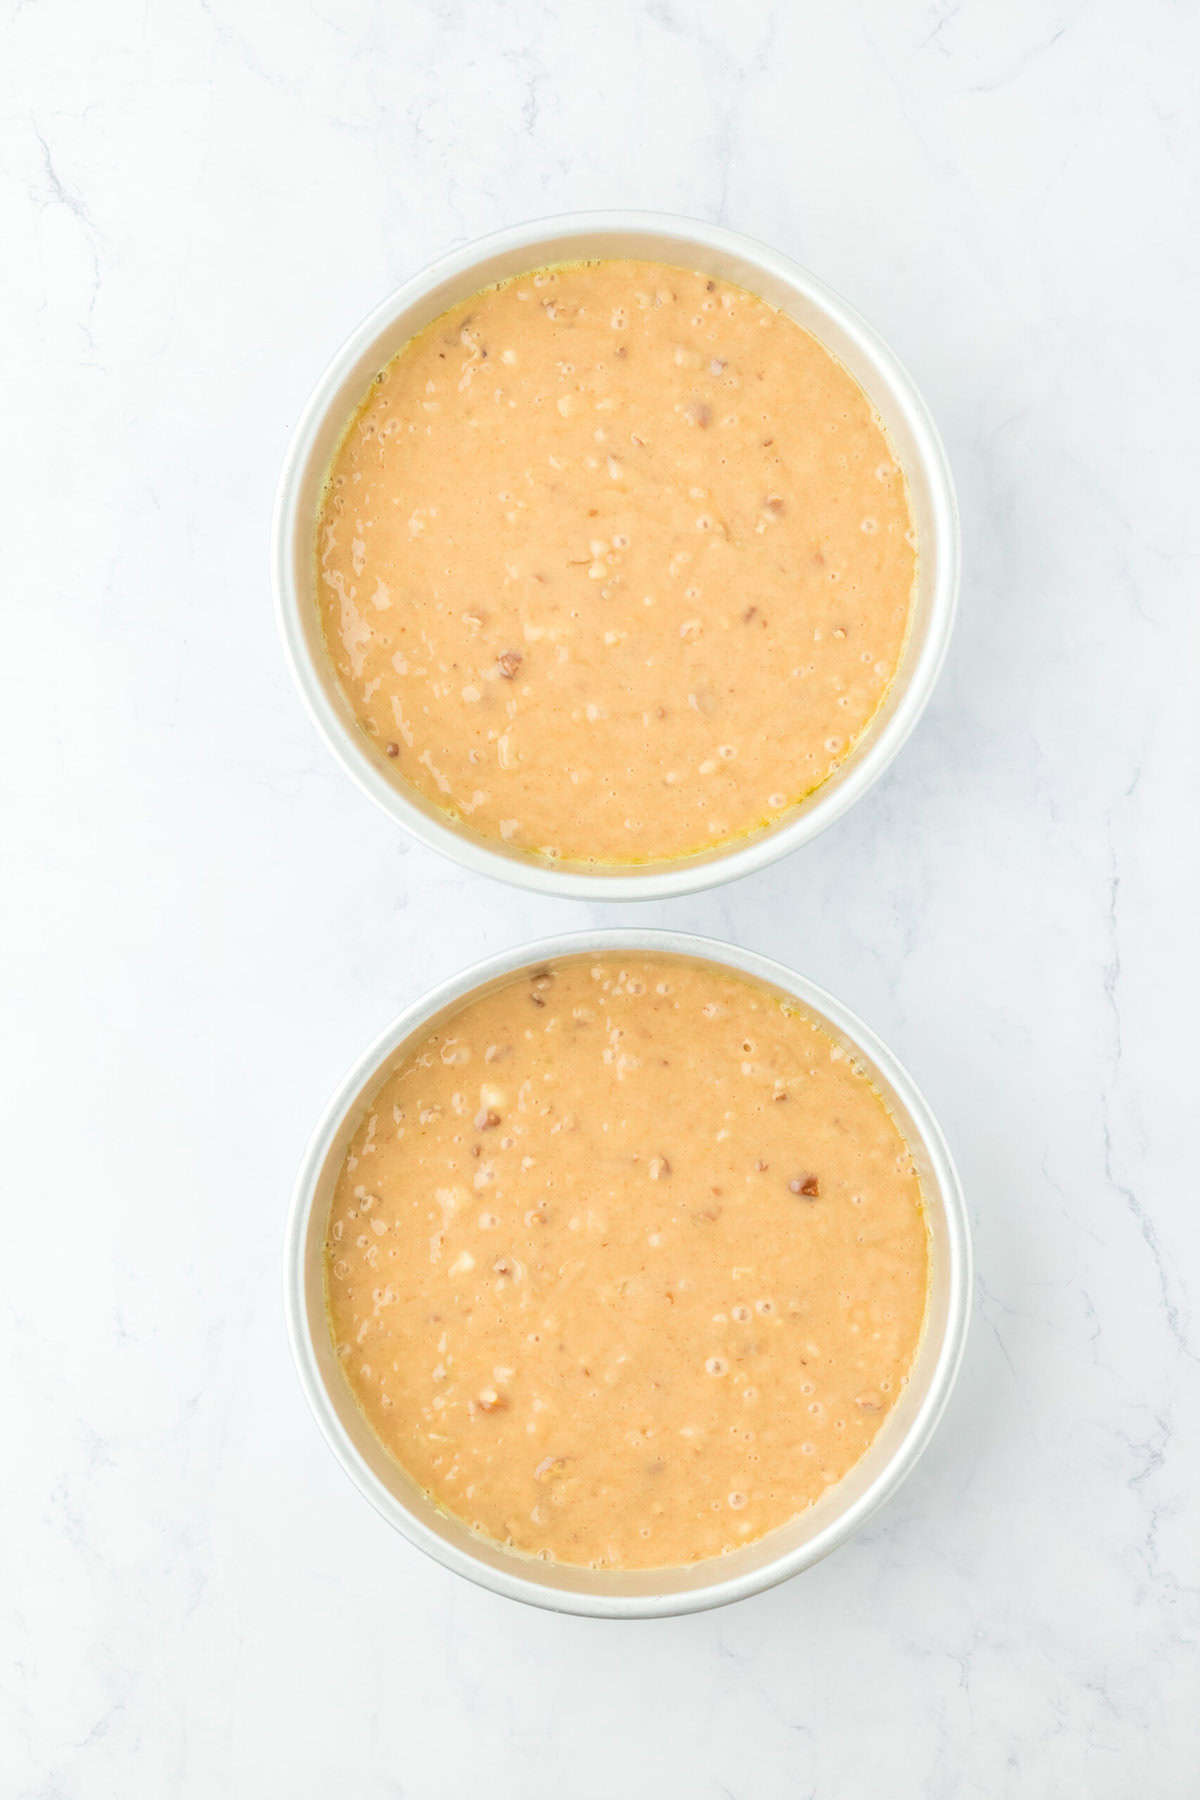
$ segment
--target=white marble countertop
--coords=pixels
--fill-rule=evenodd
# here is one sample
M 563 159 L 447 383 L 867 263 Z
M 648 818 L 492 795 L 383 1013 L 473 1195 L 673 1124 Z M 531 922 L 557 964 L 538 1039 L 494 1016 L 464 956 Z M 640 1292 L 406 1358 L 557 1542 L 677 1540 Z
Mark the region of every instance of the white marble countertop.
M 49 1800 L 225 1796 L 531 1800 L 1195 1796 L 1198 1770 L 1195 1000 L 1197 559 L 1198 14 L 1160 1 L 1013 0 L 1008 6 L 681 0 L 353 0 L 290 8 L 260 0 L 27 0 L 9 7 L 0 105 L 5 493 L 5 958 L 10 993 L 4 1308 L 7 1385 L 0 1792 Z M 533 1613 L 471 1588 L 413 1553 L 356 1497 L 308 1418 L 283 1340 L 279 1261 L 287 1193 L 304 1138 L 342 1069 L 410 996 L 487 950 L 596 920 L 680 924 L 786 959 L 856 1008 L 907 1061 L 940 1113 L 964 1174 L 977 1241 L 977 1314 L 961 1382 L 934 1446 L 897 1500 L 820 1569 L 730 1611 L 655 1624 L 606 1624 Z M 910 365 L 942 426 L 961 492 L 966 555 L 960 626 L 933 706 L 889 776 L 849 818 L 779 867 L 708 896 L 643 910 L 570 906 L 481 883 L 405 841 L 320 747 L 286 675 L 271 616 L 265 540 L 278 461 L 307 389 L 345 332 L 397 281 L 460 240 L 534 214 L 626 204 L 724 220 L 792 253 L 862 308 Z

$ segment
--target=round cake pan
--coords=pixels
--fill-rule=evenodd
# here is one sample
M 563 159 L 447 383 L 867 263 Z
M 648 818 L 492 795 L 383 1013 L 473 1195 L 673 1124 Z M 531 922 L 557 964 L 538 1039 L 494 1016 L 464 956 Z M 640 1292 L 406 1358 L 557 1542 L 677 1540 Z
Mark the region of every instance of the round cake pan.
M 517 226 L 456 250 L 407 282 L 373 312 L 343 346 L 321 378 L 291 439 L 278 491 L 273 534 L 274 581 L 280 630 L 297 684 L 331 750 L 363 789 L 420 841 L 481 873 L 550 894 L 587 899 L 658 899 L 705 888 L 761 868 L 815 836 L 864 794 L 896 756 L 930 697 L 946 652 L 956 605 L 960 551 L 958 518 L 950 472 L 937 431 L 912 380 L 884 342 L 854 310 L 803 268 L 766 246 L 716 226 L 650 213 L 605 212 L 561 217 Z M 672 861 L 608 867 L 548 861 L 493 841 L 454 821 L 390 773 L 387 758 L 356 723 L 324 644 L 316 594 L 315 530 L 319 504 L 332 456 L 372 379 L 415 334 L 452 305 L 489 285 L 538 267 L 596 258 L 640 258 L 681 266 L 739 284 L 783 310 L 820 340 L 860 383 L 882 422 L 907 483 L 919 545 L 910 631 L 898 670 L 879 709 L 844 761 L 825 782 L 773 827 L 708 851 Z
M 971 1286 L 971 1250 L 963 1197 L 949 1151 L 927 1103 L 894 1055 L 846 1007 L 792 971 L 756 954 L 689 934 L 625 929 L 599 930 L 543 941 L 498 955 L 446 982 L 408 1008 L 353 1066 L 333 1097 L 302 1161 L 287 1232 L 285 1259 L 285 1305 L 291 1343 L 304 1392 L 327 1443 L 362 1494 L 414 1545 L 453 1571 L 510 1598 L 564 1612 L 622 1618 L 653 1617 L 695 1611 L 741 1599 L 808 1568 L 844 1542 L 896 1490 L 924 1450 L 945 1408 L 960 1364 L 968 1323 Z M 435 1505 L 384 1450 L 358 1409 L 333 1351 L 324 1299 L 323 1255 L 331 1198 L 348 1144 L 378 1090 L 413 1042 L 473 997 L 550 960 L 615 952 L 685 957 L 750 976 L 798 999 L 833 1037 L 860 1060 L 909 1143 L 922 1184 L 930 1242 L 930 1284 L 924 1327 L 908 1382 L 864 1457 L 808 1511 L 748 1546 L 690 1566 L 623 1572 L 559 1565 L 519 1555 L 483 1538 Z

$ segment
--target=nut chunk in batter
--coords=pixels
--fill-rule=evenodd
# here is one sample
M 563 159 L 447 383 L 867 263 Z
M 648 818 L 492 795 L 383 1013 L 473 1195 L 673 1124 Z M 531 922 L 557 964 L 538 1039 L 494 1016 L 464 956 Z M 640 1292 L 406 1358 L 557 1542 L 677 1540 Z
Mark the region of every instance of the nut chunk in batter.
M 431 1497 L 483 1534 L 520 1551 L 565 1563 L 629 1569 L 690 1563 L 748 1543 L 806 1509 L 862 1457 L 906 1382 L 925 1314 L 928 1250 L 920 1186 L 905 1139 L 861 1068 L 797 1003 L 754 981 L 675 955 L 564 958 L 473 1000 L 406 1052 L 370 1102 L 336 1183 L 325 1246 L 330 1333 L 354 1397 L 383 1445 Z

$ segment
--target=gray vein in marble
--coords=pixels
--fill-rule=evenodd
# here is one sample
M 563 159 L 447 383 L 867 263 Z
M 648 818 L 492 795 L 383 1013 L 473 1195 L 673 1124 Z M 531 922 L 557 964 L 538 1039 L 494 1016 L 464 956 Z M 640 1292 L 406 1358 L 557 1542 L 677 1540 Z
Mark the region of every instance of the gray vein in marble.
M 1137 1227 L 1155 1269 L 1164 1320 L 1179 1349 L 1192 1361 L 1200 1360 L 1190 1341 L 1188 1317 L 1182 1300 L 1176 1300 L 1158 1230 L 1150 1211 L 1130 1184 L 1119 1176 L 1111 1115 L 1115 1095 L 1119 1087 L 1124 1055 L 1120 1005 L 1121 963 L 1119 909 L 1121 879 L 1115 850 L 1111 848 L 1111 824 L 1107 919 L 1110 953 L 1104 970 L 1103 987 L 1110 1014 L 1113 1043 L 1111 1074 L 1102 1097 L 1103 1154 L 1105 1177 L 1110 1189 L 1120 1198 Z M 1136 790 L 1139 777 L 1136 771 L 1124 796 L 1129 799 Z
M 102 285 L 99 233 L 87 205 L 81 196 L 64 182 L 56 167 L 49 143 L 34 119 L 30 123 L 41 153 L 44 188 L 41 205 L 60 205 L 79 223 L 90 260 L 92 273 L 89 299 L 79 326 L 88 347 L 94 350 L 95 344 L 92 327 L 95 309 Z

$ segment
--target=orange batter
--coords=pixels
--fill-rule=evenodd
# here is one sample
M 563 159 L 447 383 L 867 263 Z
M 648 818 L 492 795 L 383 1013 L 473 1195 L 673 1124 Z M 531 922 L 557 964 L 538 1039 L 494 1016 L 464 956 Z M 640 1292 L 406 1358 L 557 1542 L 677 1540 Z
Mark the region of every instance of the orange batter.
M 839 766 L 876 711 L 904 649 L 915 570 L 915 542 L 904 480 L 872 405 L 844 367 L 788 316 L 735 285 L 654 263 L 611 261 L 541 270 L 478 294 L 432 322 L 377 378 L 334 458 L 317 528 L 318 589 L 327 646 L 356 717 L 391 775 L 481 834 L 544 858 L 607 866 L 670 859 L 757 831 L 786 813 Z
M 905 1384 L 925 1311 L 928 1251 L 919 1183 L 903 1136 L 860 1068 L 799 1005 L 765 986 L 674 955 L 571 957 L 472 1001 L 411 1051 L 383 1084 L 352 1141 L 332 1202 L 325 1255 L 330 1328 L 347 1382 L 382 1444 L 441 1505 L 498 1542 L 560 1562 L 627 1569 L 691 1563 L 751 1541 L 803 1511 L 861 1458 Z

